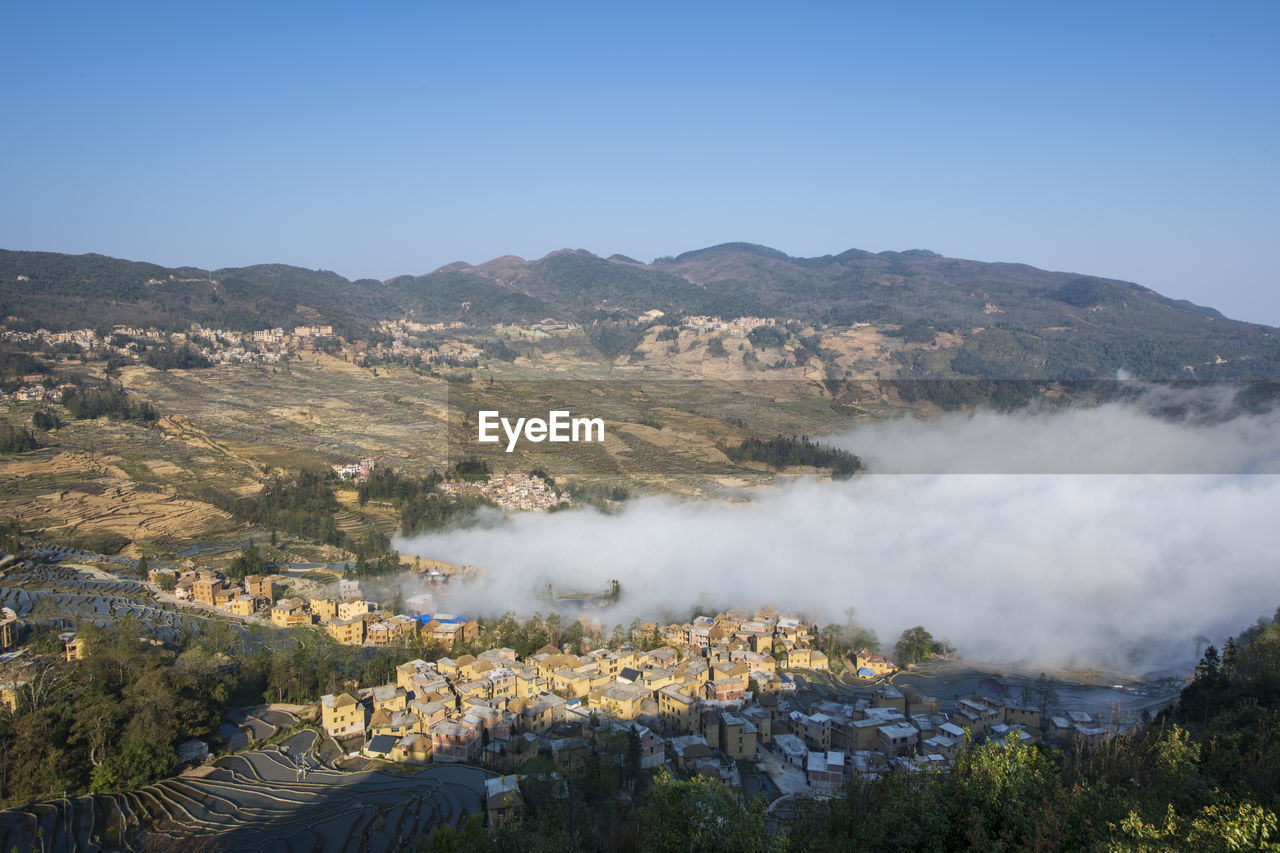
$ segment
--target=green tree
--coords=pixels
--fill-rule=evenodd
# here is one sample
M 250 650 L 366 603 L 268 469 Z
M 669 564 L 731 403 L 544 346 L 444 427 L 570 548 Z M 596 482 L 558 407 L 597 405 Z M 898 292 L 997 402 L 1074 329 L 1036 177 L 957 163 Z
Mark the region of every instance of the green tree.
M 161 778 L 173 770 L 177 763 L 176 754 L 168 744 L 149 744 L 130 741 L 125 743 L 121 750 L 93 769 L 91 776 L 93 791 L 100 792 L 136 788 Z
M 585 629 L 581 620 L 574 620 L 564 632 L 562 640 L 564 644 L 570 647 L 572 653 L 581 655 L 587 650 L 583 648 Z
M 241 554 L 232 560 L 227 571 L 227 576 L 233 580 L 243 580 L 247 575 L 256 574 L 260 575 L 270 573 L 270 568 L 267 561 L 265 552 L 257 547 L 252 538 L 242 550 Z
M 379 650 L 369 657 L 361 670 L 360 677 L 360 684 L 364 687 L 372 687 L 395 682 L 397 660 L 388 653 Z
M 1049 711 L 1058 705 L 1059 695 L 1055 681 L 1045 673 L 1041 672 L 1035 680 L 1033 687 L 1023 689 L 1024 696 L 1023 700 L 1025 704 L 1031 704 L 1038 708 L 1042 717 L 1048 715 Z
M 492 841 L 485 829 L 483 814 L 475 814 L 468 819 L 461 829 L 455 829 L 447 823 L 442 823 L 419 848 L 427 853 L 484 853 L 493 849 Z
M 642 755 L 642 741 L 634 724 L 627 729 L 626 776 L 627 782 L 633 787 L 640 774 Z
M 664 770 L 659 775 L 640 812 L 640 840 L 642 849 L 665 851 L 734 851 L 744 853 L 786 850 L 789 842 L 785 835 L 770 835 L 767 829 L 767 812 L 763 798 L 755 797 L 743 807 L 729 788 L 720 781 L 697 776 L 688 781 L 678 781 Z
M 1138 810 L 1133 810 L 1120 822 L 1111 826 L 1117 833 L 1108 849 L 1116 851 L 1133 851 L 1202 850 L 1209 851 L 1280 850 L 1280 829 L 1276 813 L 1252 803 L 1208 805 L 1191 818 L 1179 815 L 1171 803 L 1160 820 L 1144 821 Z
M 43 409 L 39 409 L 33 415 L 33 426 L 36 430 L 47 432 L 61 427 L 63 424 L 54 412 Z
M 895 647 L 895 657 L 900 664 L 913 664 L 928 661 L 933 654 L 934 644 L 934 637 L 922 626 L 917 626 L 903 631 Z
M 547 638 L 547 643 L 559 647 L 563 644 L 563 635 L 562 618 L 560 613 L 552 611 L 547 616 L 544 621 Z
M 880 643 L 875 631 L 861 624 L 857 617 L 857 610 L 851 607 L 845 610 L 846 620 L 843 630 L 843 640 L 846 648 L 854 652 L 867 649 L 873 652 L 878 652 L 880 648 Z
M 12 519 L 0 519 L 0 552 L 4 552 L 19 555 L 25 552 L 21 540 L 21 528 L 18 522 Z
M 21 453 L 36 449 L 40 446 L 34 435 L 29 430 L 3 423 L 0 427 L 0 453 L 11 454 Z

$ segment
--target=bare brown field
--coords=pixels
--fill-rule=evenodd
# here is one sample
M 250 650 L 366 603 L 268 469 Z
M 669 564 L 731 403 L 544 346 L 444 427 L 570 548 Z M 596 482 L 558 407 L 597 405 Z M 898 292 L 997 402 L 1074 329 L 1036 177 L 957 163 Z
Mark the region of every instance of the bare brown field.
M 461 374 L 471 381 L 451 382 L 393 365 L 361 369 L 342 359 L 313 354 L 276 370 L 246 367 L 163 373 L 138 368 L 127 376 L 130 387 L 142 393 L 195 439 L 258 471 L 288 472 L 302 467 L 344 463 L 365 456 L 416 474 L 443 469 L 463 455 L 480 454 L 497 470 L 546 470 L 554 476 L 624 484 L 644 490 L 696 493 L 727 476 L 772 478 L 733 466 L 718 449 L 752 434 L 820 434 L 845 427 L 853 418 L 882 416 L 901 407 L 888 398 L 836 403 L 822 386 L 820 367 L 744 372 L 739 351 L 730 358 L 710 358 L 701 347 L 684 357 L 688 363 L 613 367 L 597 362 L 582 362 L 556 351 L 548 360 L 565 373 L 520 359 L 514 364 L 497 362 Z M 554 407 L 605 419 L 607 440 L 600 446 L 521 443 L 514 452 L 475 442 L 477 409 L 493 409 L 518 416 L 543 416 Z M 718 368 L 736 363 L 722 378 L 712 378 Z
M 368 368 L 314 351 L 278 367 L 246 366 L 163 372 L 136 365 L 123 369 L 125 387 L 151 402 L 163 417 L 152 427 L 106 420 L 74 422 L 45 437 L 57 446 L 0 460 L 0 517 L 16 518 L 24 527 L 71 534 L 109 530 L 139 543 L 246 537 L 256 533 L 198 497 L 206 487 L 231 496 L 252 497 L 270 477 L 372 457 L 382 464 L 418 474 L 441 470 L 465 455 L 482 455 L 496 471 L 545 470 L 558 480 L 625 486 L 629 491 L 699 495 L 764 485 L 777 475 L 763 466 L 735 466 L 721 450 L 751 435 L 817 435 L 847 427 L 853 419 L 885 417 L 903 408 L 870 383 L 857 394 L 834 401 L 822 383 L 822 365 L 759 370 L 742 362 L 751 344 L 726 335 L 727 358 L 708 355 L 705 336 L 684 331 L 676 354 L 650 336 L 641 346 L 643 361 L 614 364 L 586 359 L 572 346 L 471 370 L 451 371 L 451 380 L 391 364 Z M 514 452 L 476 442 L 476 411 L 483 408 L 517 416 L 545 416 L 552 407 L 606 420 L 603 444 L 520 443 Z M 393 536 L 399 521 L 394 509 L 374 502 L 361 508 L 352 489 L 340 494 L 339 528 L 354 535 L 369 527 Z M 865 357 L 884 366 L 884 353 L 903 345 L 869 328 L 855 328 L 823 340 L 854 363 Z M 337 550 L 307 548 L 310 558 L 342 559 Z M 30 419 L 30 407 L 13 404 L 7 420 Z M 91 363 L 82 372 L 98 374 Z
M 133 540 L 173 540 L 195 538 L 235 527 L 229 515 L 211 506 L 178 496 L 176 491 L 138 482 L 109 456 L 99 456 L 81 451 L 45 452 L 0 460 L 0 516 L 15 519 L 26 529 L 37 529 L 52 533 L 76 534 L 114 532 Z M 144 467 L 154 478 L 161 479 L 181 474 L 182 468 L 166 462 Z
M 232 367 L 182 372 L 135 371 L 127 377 L 128 386 L 153 400 L 158 409 L 197 430 L 213 444 L 254 465 L 286 470 L 345 462 L 370 454 L 398 467 L 423 472 L 443 463 L 441 430 L 445 413 L 443 380 L 420 377 L 405 369 L 380 369 L 377 373 L 328 356 L 310 354 L 285 368 Z

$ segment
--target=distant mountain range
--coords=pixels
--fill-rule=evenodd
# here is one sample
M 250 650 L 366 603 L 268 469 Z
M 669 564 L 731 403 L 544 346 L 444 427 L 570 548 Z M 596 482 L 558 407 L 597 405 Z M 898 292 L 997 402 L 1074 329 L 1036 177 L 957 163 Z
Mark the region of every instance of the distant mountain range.
M 654 307 L 669 315 L 766 316 L 831 327 L 865 323 L 899 327 L 897 335 L 923 343 L 950 332 L 946 362 L 925 353 L 913 367 L 919 375 L 994 378 L 1107 378 L 1122 370 L 1147 378 L 1280 379 L 1280 329 L 1227 319 L 1213 309 L 1169 298 L 1134 283 L 1010 264 L 946 258 L 924 250 L 873 253 L 856 250 L 814 258 L 796 258 L 760 245 L 729 243 L 644 263 L 617 254 L 605 259 L 583 250 L 562 250 L 533 261 L 507 255 L 479 265 L 455 263 L 424 275 L 351 281 L 334 273 L 273 264 L 208 271 L 83 255 L 0 250 L 0 313 L 9 328 L 69 328 L 120 324 L 182 330 L 194 322 L 242 330 L 323 322 L 350 337 L 359 337 L 375 322 L 411 314 L 423 322 L 464 320 L 481 327 L 496 322 L 535 322 L 547 318 L 586 323 L 625 323 Z

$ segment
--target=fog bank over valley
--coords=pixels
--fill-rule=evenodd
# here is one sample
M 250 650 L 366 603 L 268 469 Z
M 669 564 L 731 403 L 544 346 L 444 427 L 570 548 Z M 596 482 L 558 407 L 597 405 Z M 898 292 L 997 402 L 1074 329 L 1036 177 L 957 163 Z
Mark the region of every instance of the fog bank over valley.
M 834 439 L 879 473 L 841 482 L 806 478 L 782 482 L 739 503 L 652 497 L 632 500 L 615 516 L 589 511 L 517 515 L 505 523 L 397 540 L 400 551 L 486 568 L 484 583 L 456 586 L 447 607 L 476 615 L 549 610 L 537 593 L 549 583 L 559 592 L 603 591 L 614 577 L 624 585 L 622 599 L 611 611 L 592 611 L 606 624 L 659 617 L 684 619 L 695 604 L 714 608 L 772 603 L 782 610 L 843 624 L 851 606 L 889 649 L 903 629 L 919 624 L 956 645 L 964 657 L 991 661 L 1111 666 L 1133 672 L 1194 664 L 1200 634 L 1219 642 L 1280 604 L 1280 524 L 1280 432 L 1275 411 L 1216 422 L 1175 422 L 1154 417 L 1139 406 L 1111 404 L 1102 407 L 1007 415 L 988 412 L 864 425 Z M 1149 473 L 1076 473 L 1072 471 L 1140 471 Z
M 1188 391 L 1165 385 L 1135 383 L 1137 392 L 1132 400 L 1091 407 L 1044 408 L 1036 405 L 1010 414 L 985 409 L 933 419 L 905 418 L 866 423 L 826 440 L 858 454 L 872 473 L 999 473 L 1280 474 L 1280 407 L 1245 413 L 1239 411 L 1237 386 L 1201 384 Z

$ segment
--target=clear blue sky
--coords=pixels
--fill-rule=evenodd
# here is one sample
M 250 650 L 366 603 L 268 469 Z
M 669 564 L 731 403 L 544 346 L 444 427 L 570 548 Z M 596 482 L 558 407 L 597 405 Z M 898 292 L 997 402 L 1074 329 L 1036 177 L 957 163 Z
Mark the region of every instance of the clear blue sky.
M 1124 278 L 1255 321 L 1280 324 L 1280 150 L 1280 2 L 1184 3 L 487 4 L 401 3 L 56 3 L 9 0 L 0 61 L 0 247 L 104 254 L 162 263 L 220 267 L 272 261 L 380 278 L 511 253 L 533 258 L 563 246 L 649 259 L 730 240 L 757 241 L 796 255 L 911 248 Z

